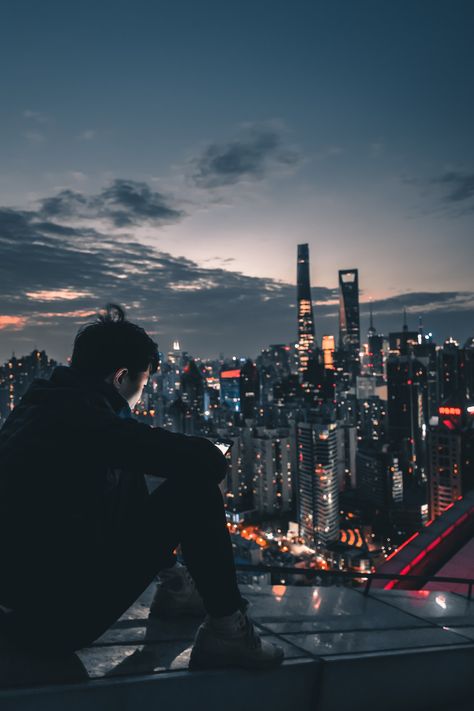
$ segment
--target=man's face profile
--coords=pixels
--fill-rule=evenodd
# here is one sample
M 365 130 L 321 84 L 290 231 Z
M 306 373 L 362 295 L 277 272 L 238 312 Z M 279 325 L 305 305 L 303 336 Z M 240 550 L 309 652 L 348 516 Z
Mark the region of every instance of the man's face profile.
M 131 379 L 127 368 L 125 367 L 117 369 L 114 374 L 108 376 L 105 380 L 113 385 L 118 391 L 127 401 L 132 411 L 140 399 L 144 388 L 150 376 L 150 366 L 148 366 L 147 371 L 139 372 L 136 379 Z

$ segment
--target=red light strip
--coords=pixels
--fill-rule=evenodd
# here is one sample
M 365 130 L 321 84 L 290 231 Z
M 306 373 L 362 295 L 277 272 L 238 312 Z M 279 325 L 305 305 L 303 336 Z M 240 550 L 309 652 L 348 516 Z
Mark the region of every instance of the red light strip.
M 397 554 L 415 538 L 419 535 L 419 532 L 416 532 L 400 546 L 394 551 L 386 558 L 385 563 L 387 562 Z
M 464 513 L 455 523 L 451 525 L 439 536 L 425 548 L 408 564 L 400 571 L 399 575 L 407 575 L 416 565 L 420 561 L 443 540 L 456 528 L 474 512 L 474 505 L 469 511 Z M 387 561 L 397 553 L 413 539 L 419 533 L 416 533 L 394 552 L 385 562 Z M 392 589 L 400 580 L 391 580 L 385 585 L 383 589 Z M 451 503 L 445 510 L 452 507 L 455 503 Z

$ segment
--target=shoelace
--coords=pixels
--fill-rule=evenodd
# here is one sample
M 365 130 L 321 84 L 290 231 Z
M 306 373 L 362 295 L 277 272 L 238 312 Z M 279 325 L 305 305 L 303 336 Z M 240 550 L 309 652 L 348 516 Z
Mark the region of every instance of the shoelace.
M 261 646 L 261 640 L 255 629 L 253 624 L 246 614 L 243 614 L 241 620 L 240 627 L 245 630 L 245 637 L 248 642 L 250 647 L 255 649 Z
M 166 569 L 162 569 L 159 573 L 159 577 L 163 582 L 175 579 L 181 575 L 185 577 L 187 584 L 193 589 L 197 589 L 193 578 L 189 572 L 186 565 L 175 570 L 174 568 Z

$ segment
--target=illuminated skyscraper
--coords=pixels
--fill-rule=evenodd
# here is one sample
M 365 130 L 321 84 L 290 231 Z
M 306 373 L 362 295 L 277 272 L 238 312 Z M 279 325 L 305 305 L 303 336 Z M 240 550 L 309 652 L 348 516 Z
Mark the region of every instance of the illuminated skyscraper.
M 244 419 L 249 418 L 254 418 L 256 405 L 258 401 L 259 389 L 259 380 L 258 371 L 255 365 L 251 359 L 247 359 L 247 360 L 241 369 L 240 380 L 240 399 L 241 405 L 240 410 Z
M 282 514 L 291 510 L 292 502 L 292 462 L 291 439 L 287 429 L 274 429 L 260 428 L 253 438 L 254 464 L 253 487 L 253 499 L 254 509 L 262 514 Z
M 378 334 L 374 326 L 373 321 L 372 305 L 370 305 L 370 324 L 368 332 L 368 365 L 370 374 L 375 377 L 377 385 L 382 384 L 384 379 L 383 354 L 383 343 L 384 339 L 382 335 Z
M 328 335 L 324 335 L 322 338 L 323 361 L 325 369 L 335 370 L 334 361 L 335 341 L 334 336 Z
M 322 547 L 339 539 L 339 503 L 337 426 L 335 422 L 299 422 L 297 426 L 298 460 L 297 513 L 300 534 L 310 546 Z
M 461 394 L 458 398 L 454 397 L 446 401 L 439 407 L 438 412 L 437 424 L 431 426 L 429 432 L 429 465 L 430 517 L 434 518 L 440 515 L 461 496 L 465 495 L 468 491 L 474 489 L 474 406 L 467 404 Z
M 358 269 L 351 269 L 349 270 L 339 270 L 339 321 L 340 329 L 339 346 L 345 357 L 345 370 L 354 377 L 359 373 L 360 367 L 360 360 L 359 356 L 360 346 L 360 327 L 359 304 Z
M 306 379 L 304 376 L 307 370 L 309 358 L 314 348 L 315 342 L 315 335 L 309 273 L 309 249 L 308 244 L 298 244 L 297 261 L 297 291 L 298 313 L 298 369 L 304 388 Z
M 240 412 L 240 382 L 241 372 L 240 368 L 222 370 L 220 374 L 220 400 L 221 406 L 224 406 L 235 412 Z

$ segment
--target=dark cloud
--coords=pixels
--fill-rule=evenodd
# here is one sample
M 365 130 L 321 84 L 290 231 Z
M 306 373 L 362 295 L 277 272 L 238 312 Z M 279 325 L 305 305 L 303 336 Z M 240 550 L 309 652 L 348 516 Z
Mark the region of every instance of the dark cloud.
M 56 196 L 43 199 L 40 203 L 41 207 L 40 211 L 40 215 L 46 218 L 69 218 L 73 216 L 83 216 L 86 209 L 90 207 L 90 203 L 93 203 L 95 198 L 89 198 L 82 194 L 68 189 L 60 191 Z
M 446 188 L 448 192 L 444 196 L 444 201 L 448 203 L 454 203 L 456 204 L 463 203 L 467 211 L 474 211 L 474 173 L 464 173 L 452 171 L 444 174 L 432 180 L 433 183 L 440 185 Z
M 180 338 L 187 349 L 199 354 L 217 353 L 221 350 L 252 353 L 268 343 L 291 338 L 295 317 L 295 287 L 275 280 L 248 276 L 236 271 L 203 267 L 184 257 L 176 257 L 125 237 L 119 240 L 94 230 L 62 225 L 45 220 L 43 213 L 3 210 L 0 214 L 0 341 L 15 349 L 18 338 L 30 340 L 30 346 L 54 347 L 61 358 L 65 359 L 78 326 L 108 301 L 117 301 L 127 308 L 130 316 L 155 334 L 161 346 L 166 349 L 174 338 Z M 313 289 L 314 299 L 322 303 L 334 298 L 334 290 L 322 287 Z
M 261 348 L 271 343 L 293 341 L 296 335 L 296 289 L 294 285 L 270 279 L 248 276 L 237 271 L 218 267 L 204 267 L 185 257 L 176 257 L 123 235 L 118 239 L 87 226 L 60 223 L 57 211 L 53 221 L 40 212 L 3 209 L 0 213 L 0 347 L 4 359 L 13 350 L 23 353 L 35 347 L 45 348 L 52 356 L 65 361 L 78 328 L 109 301 L 123 303 L 130 318 L 138 322 L 153 334 L 165 352 L 174 338 L 179 338 L 184 348 L 197 355 L 206 356 L 219 353 L 256 355 Z M 441 334 L 440 339 L 452 334 L 451 326 L 471 330 L 474 295 L 460 292 L 433 293 L 422 292 L 400 295 L 372 303 L 379 330 L 400 328 L 403 308 L 407 308 L 409 316 L 423 314 L 428 328 Z M 334 289 L 316 287 L 312 289 L 317 335 L 337 332 L 337 293 Z M 363 305 L 363 322 L 368 316 Z
M 169 198 L 156 191 L 152 191 L 147 183 L 121 179 L 116 179 L 106 188 L 96 195 L 87 195 L 73 190 L 63 190 L 56 195 L 42 200 L 40 204 L 40 216 L 49 219 L 70 219 L 75 217 L 84 219 L 103 218 L 109 220 L 117 227 L 127 227 L 147 222 L 151 222 L 158 225 L 177 222 L 185 216 L 185 212 L 172 206 Z
M 216 143 L 210 144 L 201 156 L 192 162 L 192 179 L 198 187 L 211 188 L 232 185 L 244 180 L 260 180 L 272 170 L 295 165 L 300 161 L 297 152 L 285 146 L 282 131 L 271 125 L 256 125 L 250 127 L 237 138 L 226 143 Z
M 148 221 L 160 224 L 176 222 L 184 216 L 184 212 L 171 207 L 165 197 L 160 193 L 151 191 L 147 183 L 116 179 L 111 186 L 103 191 L 99 197 L 101 214 L 110 217 L 114 224 L 120 227 L 137 224 L 141 222 Z
M 424 213 L 440 213 L 455 217 L 471 214 L 474 210 L 474 172 L 448 171 L 440 175 L 427 180 L 411 176 L 402 176 L 402 182 L 419 189 L 423 198 L 435 198 L 436 202 L 429 207 L 424 209 Z
M 452 291 L 448 292 L 411 292 L 372 302 L 372 307 L 374 314 L 391 314 L 402 313 L 405 307 L 408 312 L 413 311 L 419 314 L 440 310 L 456 308 L 460 309 L 473 307 L 474 294 L 470 292 L 463 292 Z M 363 308 L 369 314 L 369 304 L 365 304 Z

